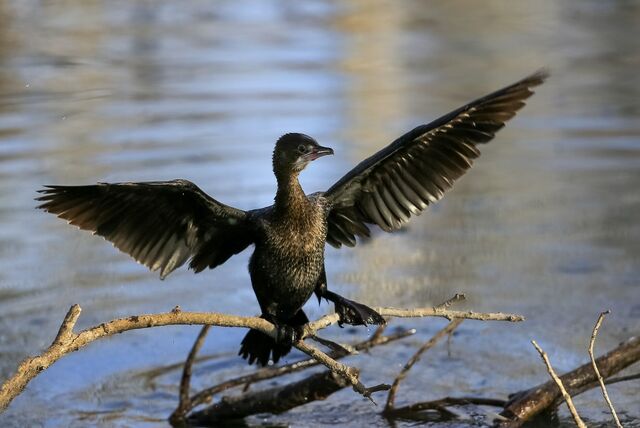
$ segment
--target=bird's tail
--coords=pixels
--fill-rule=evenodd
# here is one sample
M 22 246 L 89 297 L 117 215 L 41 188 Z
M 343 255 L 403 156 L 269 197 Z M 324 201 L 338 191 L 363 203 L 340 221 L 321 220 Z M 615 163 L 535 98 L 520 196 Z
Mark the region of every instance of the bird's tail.
M 287 344 L 279 343 L 271 337 L 259 331 L 251 329 L 246 335 L 241 343 L 239 354 L 242 358 L 247 359 L 249 364 L 257 363 L 262 366 L 266 366 L 271 358 L 275 364 L 280 358 L 288 354 L 291 350 L 292 344 Z M 293 318 L 287 320 L 285 324 L 291 327 L 298 327 L 308 323 L 308 319 L 305 313 L 300 309 Z M 262 314 L 261 318 L 269 319 Z

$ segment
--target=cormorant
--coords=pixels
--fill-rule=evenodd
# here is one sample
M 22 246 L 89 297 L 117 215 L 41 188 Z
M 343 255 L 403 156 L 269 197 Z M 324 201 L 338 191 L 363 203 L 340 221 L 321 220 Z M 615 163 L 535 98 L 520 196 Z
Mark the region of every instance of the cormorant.
M 273 168 L 277 181 L 277 192 L 273 206 L 245 211 L 222 204 L 188 181 L 105 183 L 82 186 L 45 186 L 38 200 L 43 202 L 39 207 L 81 228 L 103 237 L 163 278 L 186 262 L 197 273 L 207 268 L 214 268 L 253 243 L 255 248 L 249 263 L 251 281 L 264 318 L 278 326 L 277 340 L 251 329 L 242 342 L 240 353 L 250 363 L 267 364 L 270 358 L 275 362 L 288 353 L 300 334 L 300 327 L 308 321 L 301 308 L 313 294 L 333 302 L 341 323 L 360 325 L 384 323 L 384 319 L 371 308 L 328 291 L 324 263 L 325 242 L 335 247 L 357 245 L 356 236 L 370 236 L 369 225 L 375 225 L 388 232 L 396 230 L 440 198 L 472 165 L 472 161 L 480 155 L 477 144 L 487 143 L 522 106 L 532 92 L 531 88 L 541 84 L 548 75 L 542 70 L 524 79 L 472 102 L 428 124 L 417 127 L 359 164 L 326 191 L 306 196 L 298 181 L 298 175 L 312 161 L 334 152 L 331 148 L 321 146 L 311 137 L 298 133 L 287 133 L 277 141 L 273 154 Z

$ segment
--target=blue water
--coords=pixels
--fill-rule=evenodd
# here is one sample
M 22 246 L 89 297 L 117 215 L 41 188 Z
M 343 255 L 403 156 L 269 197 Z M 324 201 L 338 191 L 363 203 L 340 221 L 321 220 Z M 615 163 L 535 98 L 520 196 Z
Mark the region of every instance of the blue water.
M 196 276 L 182 268 L 163 282 L 100 239 L 34 209 L 36 190 L 42 185 L 187 178 L 227 205 L 248 209 L 271 204 L 275 189 L 270 159 L 274 141 L 284 132 L 301 131 L 334 148 L 337 155 L 317 162 L 302 175 L 302 185 L 309 192 L 326 189 L 355 164 L 406 131 L 547 65 L 553 76 L 484 151 L 475 166 L 440 203 L 412 222 L 405 232 L 392 235 L 376 233 L 373 240 L 354 249 L 326 250 L 330 288 L 369 304 L 412 307 L 434 305 L 459 292 L 467 293 L 469 310 L 519 312 L 528 318 L 521 325 L 465 322 L 450 345 L 431 349 L 400 389 L 399 404 L 464 394 L 500 397 L 547 380 L 546 373 L 529 341 L 536 338 L 561 372 L 586 362 L 589 335 L 600 310 L 611 309 L 597 341 L 600 354 L 640 331 L 640 48 L 640 7 L 634 2 L 572 1 L 568 2 L 452 1 L 312 1 L 159 2 L 133 1 L 0 2 L 0 380 L 10 375 L 22 359 L 48 346 L 69 306 L 78 302 L 83 308 L 79 329 L 120 316 L 180 308 L 253 315 L 259 312 L 246 270 L 249 251 L 233 258 L 222 267 Z M 95 344 L 63 359 L 35 379 L 0 418 L 2 426 L 162 426 L 177 403 L 178 370 L 151 377 L 149 371 L 184 359 L 199 329 L 194 326 L 133 331 Z M 297 426 L 388 426 L 372 405 L 345 389 L 327 400 L 266 420 L 270 423 Z M 391 381 L 416 347 L 444 324 L 442 320 L 395 320 L 392 324 L 419 329 L 417 337 L 351 360 L 369 384 Z M 201 353 L 218 356 L 196 370 L 195 388 L 250 370 L 236 355 L 243 330 L 213 329 Z M 638 382 L 611 386 L 612 400 L 628 420 L 639 422 Z M 592 391 L 575 399 L 578 409 L 591 423 L 610 420 L 599 393 Z M 351 335 L 334 327 L 323 334 L 342 340 L 365 337 L 365 328 Z M 310 301 L 306 313 L 316 318 L 333 308 Z

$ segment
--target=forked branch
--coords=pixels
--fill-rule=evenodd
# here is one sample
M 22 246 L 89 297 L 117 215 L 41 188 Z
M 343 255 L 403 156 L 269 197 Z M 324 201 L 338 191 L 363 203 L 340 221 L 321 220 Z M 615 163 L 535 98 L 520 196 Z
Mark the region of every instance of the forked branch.
M 24 360 L 19 366 L 15 374 L 5 381 L 0 389 L 0 412 L 4 410 L 16 396 L 20 394 L 31 380 L 66 354 L 76 351 L 101 338 L 131 330 L 172 325 L 208 325 L 226 327 L 237 327 L 254 329 L 276 338 L 276 326 L 261 318 L 236 316 L 218 313 L 186 312 L 176 308 L 169 312 L 153 314 L 137 315 L 112 320 L 84 330 L 78 333 L 73 331 L 81 311 L 80 305 L 75 305 L 70 308 L 63 321 L 55 340 L 42 354 Z M 515 314 L 493 313 L 481 313 L 449 310 L 445 307 L 439 306 L 432 308 L 406 309 L 388 308 L 375 308 L 381 315 L 399 317 L 418 317 L 433 316 L 451 319 L 460 318 L 482 320 L 512 321 L 523 321 L 523 317 Z M 358 372 L 355 368 L 342 364 L 315 347 L 301 340 L 294 346 L 329 368 L 333 372 L 343 377 L 356 391 L 368 397 L 372 391 L 360 382 Z M 335 313 L 305 325 L 304 337 L 312 336 L 319 330 L 338 322 L 338 317 Z

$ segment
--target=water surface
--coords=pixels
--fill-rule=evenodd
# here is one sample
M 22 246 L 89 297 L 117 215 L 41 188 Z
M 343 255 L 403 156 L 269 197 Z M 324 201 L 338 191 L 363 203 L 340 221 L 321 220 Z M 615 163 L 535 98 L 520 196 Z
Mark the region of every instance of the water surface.
M 241 1 L 231 2 L 71 1 L 0 1 L 0 378 L 6 378 L 23 358 L 48 346 L 70 304 L 83 306 L 80 328 L 120 316 L 180 308 L 253 315 L 259 311 L 246 274 L 248 250 L 219 268 L 196 276 L 184 268 L 162 281 L 101 240 L 34 209 L 35 191 L 42 185 L 187 178 L 221 201 L 245 209 L 271 204 L 276 187 L 269 164 L 274 141 L 286 131 L 303 131 L 335 149 L 336 156 L 320 160 L 301 176 L 306 191 L 326 189 L 355 164 L 406 131 L 547 65 L 553 75 L 517 118 L 486 148 L 475 166 L 441 202 L 394 236 L 381 233 L 354 249 L 326 250 L 330 288 L 372 305 L 423 306 L 439 303 L 459 291 L 468 294 L 467 309 L 523 313 L 528 320 L 520 325 L 464 322 L 448 350 L 443 345 L 429 352 L 402 387 L 398 404 L 465 394 L 500 397 L 546 380 L 547 376 L 529 340 L 535 337 L 561 372 L 585 362 L 590 331 L 600 310 L 611 309 L 596 345 L 601 353 L 640 331 L 640 73 L 640 8 L 635 2 L 558 2 L 460 1 Z M 134 331 L 97 343 L 63 359 L 37 378 L 0 418 L 2 426 L 162 426 L 177 402 L 178 371 L 150 379 L 149 370 L 183 360 L 199 329 L 195 326 Z M 265 421 L 269 423 L 320 427 L 341 424 L 387 425 L 375 408 L 346 389 L 326 400 Z M 417 345 L 445 324 L 442 320 L 404 320 L 393 324 L 419 328 L 418 337 L 353 360 L 368 383 L 390 382 Z M 218 356 L 197 369 L 194 387 L 203 387 L 233 374 L 250 371 L 235 354 L 244 331 L 213 329 L 202 352 Z M 639 425 L 638 382 L 617 385 L 609 391 L 623 417 Z M 584 417 L 596 422 L 610 420 L 598 392 L 592 391 L 575 400 Z M 305 310 L 313 318 L 332 308 L 310 301 Z M 349 333 L 333 328 L 324 335 L 347 340 Z M 352 338 L 365 337 L 362 328 Z M 248 421 L 259 426 L 263 417 Z

